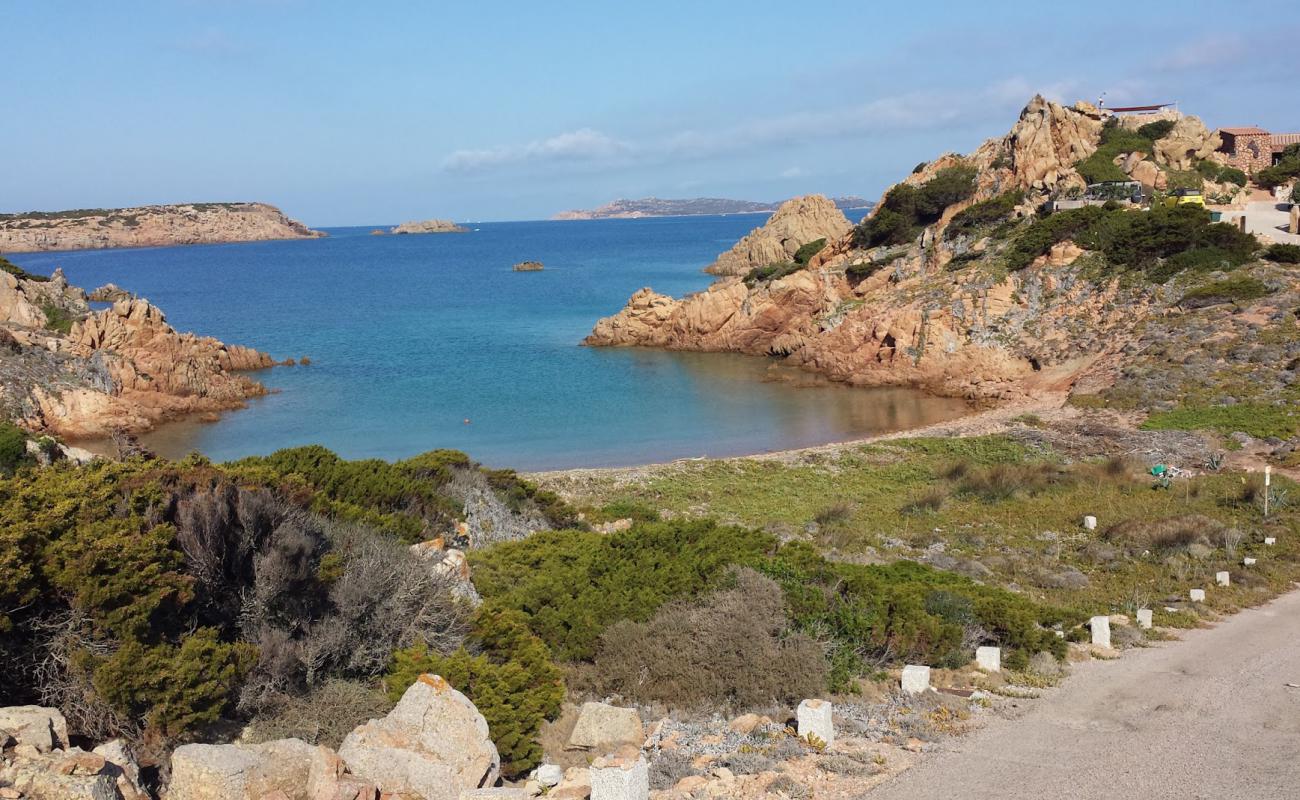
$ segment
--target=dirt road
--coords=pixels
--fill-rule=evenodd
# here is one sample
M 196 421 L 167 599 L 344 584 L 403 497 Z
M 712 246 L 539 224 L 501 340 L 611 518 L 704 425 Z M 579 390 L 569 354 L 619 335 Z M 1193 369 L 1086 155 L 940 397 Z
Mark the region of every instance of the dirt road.
M 1140 800 L 1280 800 L 1300 797 L 1300 691 L 1285 684 L 1300 684 L 1300 591 L 1294 591 L 1267 606 L 1243 612 L 1211 629 L 1188 632 L 1182 641 L 1126 654 L 1121 661 L 1079 664 L 1063 688 L 1017 720 L 1001 720 L 967 737 L 950 740 L 949 750 L 936 755 L 865 796 L 862 800 L 931 800 L 935 798 L 997 798 L 1001 800 L 1058 798 L 1136 798 Z

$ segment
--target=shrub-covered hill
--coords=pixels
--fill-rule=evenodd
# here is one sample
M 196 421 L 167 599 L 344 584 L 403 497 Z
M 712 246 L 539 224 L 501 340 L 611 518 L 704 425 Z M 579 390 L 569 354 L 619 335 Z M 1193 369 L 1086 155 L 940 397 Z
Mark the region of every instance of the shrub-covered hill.
M 0 706 L 36 702 L 60 707 L 76 734 L 101 739 L 121 734 L 157 757 L 173 743 L 212 735 L 228 720 L 250 721 L 272 733 L 322 740 L 341 735 L 385 703 L 378 684 L 398 650 L 415 646 L 450 656 L 466 648 L 491 661 L 485 670 L 523 662 L 531 692 L 562 691 L 544 645 L 508 617 L 475 613 L 463 575 L 408 550 L 409 541 L 438 537 L 478 546 L 474 534 L 487 532 L 485 541 L 573 520 L 566 506 L 510 473 L 481 470 L 460 453 L 438 451 L 397 463 L 342 460 L 322 448 L 302 448 L 220 467 L 197 457 L 177 463 L 153 460 L 36 466 L 19 462 L 7 478 L 0 471 L 0 659 L 6 666 Z M 504 758 L 523 769 L 530 753 L 526 741 L 516 753 L 503 747 Z M 474 527 L 459 523 L 467 510 Z M 554 713 L 555 698 L 540 713 Z

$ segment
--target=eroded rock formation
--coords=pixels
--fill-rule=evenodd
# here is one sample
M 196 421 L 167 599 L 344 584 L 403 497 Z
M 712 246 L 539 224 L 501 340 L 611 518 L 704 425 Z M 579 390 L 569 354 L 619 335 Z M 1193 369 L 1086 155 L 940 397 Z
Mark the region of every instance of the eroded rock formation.
M 468 228 L 461 226 L 450 220 L 433 219 L 422 221 L 408 221 L 392 228 L 390 232 L 394 234 L 420 234 L 443 233 L 460 233 L 469 232 Z
M 810 195 L 792 199 L 783 203 L 764 225 L 752 231 L 705 269 L 709 274 L 724 275 L 744 275 L 754 268 L 791 260 L 800 246 L 819 239 L 835 240 L 841 237 L 852 228 L 852 224 L 831 200 L 821 195 Z
M 0 408 L 30 430 L 55 434 L 70 439 L 102 437 L 121 431 L 138 433 L 177 416 L 241 407 L 245 399 L 266 393 L 265 387 L 240 372 L 273 366 L 273 360 L 265 353 L 172 329 L 161 310 L 142 299 L 127 297 L 99 312 L 90 312 L 83 290 L 70 286 L 58 271 L 48 280 L 26 279 L 0 272 L 0 330 L 9 346 L 0 349 Z

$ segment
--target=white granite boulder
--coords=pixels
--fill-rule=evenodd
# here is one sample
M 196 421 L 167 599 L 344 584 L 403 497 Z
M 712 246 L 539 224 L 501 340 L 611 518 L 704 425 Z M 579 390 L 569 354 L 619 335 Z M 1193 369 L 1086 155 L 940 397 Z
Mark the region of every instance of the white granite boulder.
M 297 739 L 284 739 L 253 745 L 227 744 L 190 744 L 181 746 L 174 751 L 171 762 L 171 780 L 168 786 L 167 800 L 243 800 L 247 798 L 260 798 L 279 792 L 288 798 L 305 798 L 314 771 L 318 771 L 323 749 Z
M 349 733 L 337 752 L 354 775 L 376 784 L 384 794 L 413 795 L 429 800 L 458 800 L 462 790 L 491 787 L 499 778 L 500 760 L 497 749 L 490 739 L 487 723 L 472 702 L 439 676 L 424 674 L 409 687 L 395 708 L 384 719 L 372 720 Z

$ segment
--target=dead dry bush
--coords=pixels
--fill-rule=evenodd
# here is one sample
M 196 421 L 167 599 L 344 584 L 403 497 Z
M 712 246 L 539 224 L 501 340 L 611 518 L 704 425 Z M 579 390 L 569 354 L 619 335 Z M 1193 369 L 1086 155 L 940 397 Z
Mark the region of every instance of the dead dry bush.
M 788 632 L 782 591 L 774 581 L 750 570 L 741 569 L 729 576 L 729 586 L 697 599 L 669 603 L 646 623 L 620 622 L 603 634 L 595 661 L 595 678 L 603 690 L 639 703 L 661 702 L 679 710 L 706 708 L 740 710 L 777 703 L 786 704 L 826 691 L 827 667 L 821 646 L 804 635 Z
M 1103 539 L 1132 553 L 1147 551 L 1169 552 L 1185 550 L 1193 544 L 1207 545 L 1221 542 L 1225 526 L 1216 520 L 1199 514 L 1192 514 L 1154 520 L 1132 519 L 1112 525 L 1103 532 Z
M 304 695 L 278 695 L 267 702 L 262 711 L 251 723 L 248 738 L 255 743 L 288 738 L 297 738 L 307 742 L 337 748 L 349 732 L 370 719 L 381 717 L 388 711 L 391 705 L 381 691 L 365 683 L 341 680 L 329 680 Z

